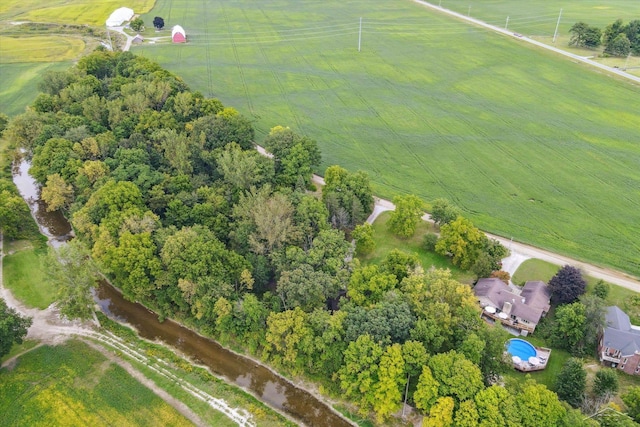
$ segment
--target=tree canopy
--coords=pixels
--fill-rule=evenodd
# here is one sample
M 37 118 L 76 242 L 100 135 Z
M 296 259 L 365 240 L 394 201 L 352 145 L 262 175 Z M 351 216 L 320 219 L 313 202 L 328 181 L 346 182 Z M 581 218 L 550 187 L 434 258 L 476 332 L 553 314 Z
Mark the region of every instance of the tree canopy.
M 28 328 L 31 326 L 32 322 L 31 318 L 21 316 L 13 308 L 8 308 L 4 300 L 0 298 L 0 358 L 9 353 L 13 344 L 21 344 L 27 333 Z
M 556 304 L 567 304 L 576 301 L 586 290 L 586 282 L 582 276 L 582 274 L 578 268 L 568 265 L 564 265 L 552 278 L 548 284 L 549 290 L 551 294 L 551 300 Z

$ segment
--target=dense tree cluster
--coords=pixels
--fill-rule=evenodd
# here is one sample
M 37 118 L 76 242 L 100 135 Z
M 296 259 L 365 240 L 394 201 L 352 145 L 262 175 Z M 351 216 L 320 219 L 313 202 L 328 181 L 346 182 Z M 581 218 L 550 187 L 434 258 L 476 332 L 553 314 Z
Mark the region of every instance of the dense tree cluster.
M 28 329 L 31 325 L 33 319 L 20 316 L 14 309 L 8 308 L 4 300 L 0 298 L 0 358 L 9 353 L 13 344 L 21 344 L 27 333 Z
M 620 18 L 606 27 L 603 31 L 597 27 L 591 26 L 583 22 L 578 22 L 573 25 L 570 30 L 571 37 L 569 43 L 571 45 L 580 47 L 595 48 L 604 44 L 604 53 L 615 56 L 625 56 L 632 52 L 635 55 L 640 55 L 640 20 L 634 20 L 625 25 Z
M 98 266 L 121 288 L 126 298 L 141 301 L 165 316 L 177 317 L 224 342 L 241 345 L 281 369 L 322 379 L 358 404 L 363 415 L 372 411 L 380 422 L 391 416 L 406 399 L 426 415 L 425 425 L 560 425 L 571 415 L 552 392 L 532 381 L 507 389 L 494 383 L 509 365 L 504 361 L 505 331 L 482 323 L 472 288 L 453 279 L 449 270 L 423 270 L 415 255 L 393 250 L 378 264 L 359 265 L 344 234 L 353 232 L 359 252 L 370 250 L 371 229 L 362 225 L 374 206 L 367 174 L 332 166 L 326 170 L 322 200 L 311 192 L 311 174 L 321 161 L 315 142 L 284 127 L 274 127 L 263 142 L 271 156 L 262 156 L 253 149 L 254 131 L 250 121 L 234 110 L 192 91 L 179 79 L 147 60 L 130 54 L 99 51 L 81 60 L 72 70 L 47 74 L 33 108 L 10 123 L 9 132 L 33 156 L 32 173 L 42 185 L 50 207 L 66 211 L 82 243 L 50 260 L 62 261 L 54 272 L 60 280 L 75 283 L 62 294 L 70 314 L 87 315 L 87 302 L 78 296 L 93 280 L 89 265 L 70 271 L 90 254 Z M 466 269 L 476 264 L 483 253 L 498 259 L 502 250 L 461 217 L 452 220 L 444 211 L 441 247 Z M 409 200 L 407 217 L 398 222 L 403 230 L 412 224 L 416 204 Z M 452 244 L 455 235 L 466 240 L 462 248 Z

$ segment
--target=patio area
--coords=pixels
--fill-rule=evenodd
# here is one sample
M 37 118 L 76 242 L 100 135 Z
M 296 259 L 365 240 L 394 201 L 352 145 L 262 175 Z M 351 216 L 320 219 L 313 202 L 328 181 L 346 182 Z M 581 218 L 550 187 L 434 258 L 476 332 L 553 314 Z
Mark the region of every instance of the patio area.
M 546 367 L 551 353 L 551 349 L 543 347 L 534 347 L 536 352 L 535 356 L 530 356 L 527 360 L 523 360 L 517 356 L 512 356 L 508 353 L 511 357 L 514 368 L 519 371 L 524 372 L 528 372 L 544 370 Z

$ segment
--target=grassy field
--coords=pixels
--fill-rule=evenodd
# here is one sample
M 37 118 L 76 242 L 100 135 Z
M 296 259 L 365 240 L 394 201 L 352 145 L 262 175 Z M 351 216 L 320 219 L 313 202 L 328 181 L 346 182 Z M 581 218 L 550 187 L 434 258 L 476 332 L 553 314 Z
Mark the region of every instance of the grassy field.
M 0 80 L 0 112 L 4 113 L 11 116 L 24 112 L 26 106 L 32 103 L 38 93 L 37 85 L 43 73 L 49 70 L 60 70 L 68 68 L 73 64 L 69 62 L 43 63 L 38 62 L 29 62 L 25 63 L 16 63 L 10 64 L 4 63 L 0 63 L 0 73 L 2 77 Z
M 483 0 L 479 1 L 459 0 L 441 0 L 442 7 L 467 15 L 470 11 L 471 16 L 492 24 L 504 27 L 507 15 L 509 19 L 508 27 L 523 34 L 543 36 L 553 38 L 560 10 L 562 9 L 562 14 L 558 34 L 568 36 L 569 30 L 574 23 L 582 21 L 602 29 L 617 19 L 622 19 L 626 22 L 635 19 L 640 19 L 640 4 L 626 0 Z M 432 0 L 431 3 L 438 4 L 440 0 Z
M 365 256 L 358 257 L 363 264 L 379 264 L 387 255 L 392 249 L 398 249 L 405 252 L 416 253 L 422 266 L 426 270 L 432 267 L 450 269 L 454 278 L 461 282 L 471 284 L 475 278 L 474 274 L 463 271 L 452 265 L 449 258 L 440 255 L 433 252 L 428 251 L 423 248 L 423 238 L 426 233 L 435 231 L 432 225 L 424 220 L 420 222 L 413 237 L 408 239 L 403 239 L 396 236 L 388 230 L 387 223 L 390 217 L 390 212 L 383 212 L 376 220 L 373 225 L 374 231 L 374 238 L 376 246 L 373 252 Z
M 640 224 L 640 150 L 636 143 L 640 112 L 636 107 L 640 89 L 572 62 L 429 11 L 408 1 L 298 2 L 283 0 L 257 4 L 246 0 L 226 0 L 213 4 L 184 0 L 159 0 L 147 19 L 155 15 L 163 16 L 168 27 L 178 23 L 185 27 L 189 41 L 186 45 L 145 45 L 132 51 L 156 60 L 185 79 L 195 89 L 235 107 L 255 120 L 259 140 L 275 125 L 287 125 L 318 140 L 324 156 L 323 167 L 338 163 L 351 170 L 363 169 L 370 173 L 376 193 L 387 198 L 400 193 L 414 193 L 427 200 L 445 196 L 461 206 L 469 217 L 482 229 L 577 257 L 640 274 Z M 363 17 L 362 52 L 357 52 L 359 16 Z
M 102 26 L 112 12 L 123 5 L 132 9 L 137 13 L 144 13 L 149 11 L 154 4 L 154 0 L 129 0 L 125 3 L 115 0 L 102 0 L 98 2 L 89 2 L 81 0 L 60 0 L 48 1 L 45 6 L 40 0 L 4 0 L 0 6 L 0 20 L 44 22 L 53 23 L 70 23 Z
M 48 280 L 42 264 L 44 256 L 46 255 L 46 247 L 34 248 L 29 245 L 29 247 L 4 257 L 4 286 L 12 291 L 13 295 L 28 306 L 41 309 L 48 307 L 55 299 L 55 290 Z
M 128 375 L 124 369 L 108 361 L 104 356 L 78 341 L 71 341 L 64 345 L 53 347 L 43 346 L 20 357 L 16 366 L 12 370 L 0 369 L 0 411 L 5 425 L 91 425 L 96 426 L 119 425 L 145 425 L 187 426 L 192 424 L 173 408 Z
M 536 39 L 583 56 L 595 56 L 595 60 L 609 66 L 628 67 L 627 71 L 632 74 L 640 75 L 640 58 L 636 57 L 630 59 L 627 64 L 626 58 L 602 58 L 597 56 L 602 52 L 603 46 L 595 50 L 568 46 L 570 38 L 569 30 L 577 22 L 581 21 L 604 30 L 606 26 L 618 19 L 622 19 L 626 23 L 634 19 L 640 19 L 640 4 L 626 0 L 567 0 L 521 0 L 517 1 L 509 0 L 474 1 L 460 0 L 441 0 L 442 7 L 467 15 L 470 11 L 471 16 L 500 27 L 507 25 L 507 17 L 509 17 L 508 28 Z M 561 8 L 562 13 L 556 39 L 554 44 L 553 38 Z M 438 4 L 439 0 L 431 0 L 433 4 Z
M 0 44 L 1 48 L 0 65 L 11 63 L 38 62 L 48 62 L 67 61 L 75 58 L 86 48 L 83 39 L 58 36 L 14 37 L 10 37 L 0 36 Z

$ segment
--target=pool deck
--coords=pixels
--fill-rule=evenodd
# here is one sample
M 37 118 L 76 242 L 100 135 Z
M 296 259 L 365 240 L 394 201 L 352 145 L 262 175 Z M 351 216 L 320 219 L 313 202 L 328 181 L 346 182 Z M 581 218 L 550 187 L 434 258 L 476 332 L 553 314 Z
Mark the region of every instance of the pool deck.
M 534 347 L 536 351 L 536 357 L 540 360 L 541 364 L 532 364 L 527 361 L 522 361 L 518 363 L 513 363 L 514 368 L 519 371 L 523 372 L 527 372 L 543 370 L 545 369 L 549 359 L 551 353 L 551 349 L 543 347 Z

